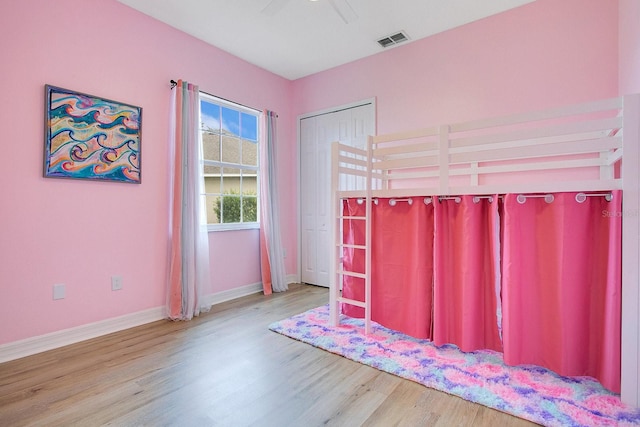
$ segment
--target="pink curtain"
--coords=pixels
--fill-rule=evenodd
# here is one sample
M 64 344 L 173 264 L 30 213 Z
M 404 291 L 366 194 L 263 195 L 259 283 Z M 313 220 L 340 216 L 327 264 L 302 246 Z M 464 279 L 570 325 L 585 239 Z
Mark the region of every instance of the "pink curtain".
M 382 325 L 418 338 L 431 338 L 431 322 L 433 263 L 433 206 L 424 204 L 422 197 L 415 197 L 412 204 L 405 201 L 399 201 L 393 206 L 389 203 L 389 199 L 379 199 L 372 207 L 372 259 L 376 260 L 372 265 L 372 320 Z M 345 242 L 364 244 L 364 221 L 354 220 L 344 223 Z M 345 276 L 343 284 L 343 296 L 359 300 L 364 300 L 364 280 Z M 344 267 L 360 272 L 364 272 L 364 251 L 359 249 L 345 249 L 343 256 Z M 365 204 L 358 205 L 355 199 L 349 199 L 343 206 L 345 215 L 364 216 Z M 345 305 L 342 312 L 352 317 L 363 317 L 362 308 Z
M 365 222 L 360 220 L 343 219 L 343 242 L 355 245 L 365 245 Z M 365 253 L 363 249 L 347 248 L 343 248 L 343 264 L 346 271 L 361 273 L 365 273 Z M 365 283 L 364 279 L 344 275 L 343 278 L 343 284 L 342 295 L 347 298 L 359 301 L 364 301 L 365 297 Z M 366 213 L 366 207 L 364 203 L 359 204 L 356 199 L 348 199 L 343 201 L 342 211 L 344 216 L 355 216 L 364 217 Z M 360 318 L 364 317 L 364 309 L 360 307 L 354 306 L 347 304 L 343 304 L 341 310 L 345 315 L 356 318 Z
M 204 198 L 203 157 L 199 129 L 200 117 L 199 94 L 197 86 L 179 80 L 172 92 L 170 127 L 170 157 L 173 161 L 171 171 L 170 249 L 167 306 L 168 317 L 175 320 L 188 320 L 210 307 L 203 305 L 202 294 L 204 289 L 208 287 L 210 279 L 209 272 L 209 258 L 208 235 Z
M 498 196 L 488 199 L 476 199 L 472 196 L 462 196 L 456 199 L 434 199 L 435 216 L 434 265 L 433 341 L 437 345 L 448 343 L 456 344 L 463 351 L 486 349 L 503 351 L 498 328 L 498 320 L 500 316 L 499 291 L 499 233 Z
M 372 258 L 376 260 L 372 265 L 372 319 L 385 326 L 418 338 L 432 338 L 431 319 L 433 272 L 433 203 L 425 204 L 423 197 L 414 197 L 412 205 L 405 201 L 398 201 L 394 206 L 389 203 L 390 199 L 379 199 L 378 205 L 373 205 L 374 229 Z
M 621 192 L 613 192 L 613 201 L 607 202 L 603 196 L 587 197 L 583 203 L 576 202 L 575 193 L 554 194 L 555 199 L 551 204 L 540 198 L 527 198 L 525 204 L 518 203 L 516 195 L 506 194 L 504 204 L 503 319 L 504 358 L 507 364 L 535 364 L 549 368 L 562 375 L 595 377 L 606 387 L 615 392 L 620 392 L 621 283 Z

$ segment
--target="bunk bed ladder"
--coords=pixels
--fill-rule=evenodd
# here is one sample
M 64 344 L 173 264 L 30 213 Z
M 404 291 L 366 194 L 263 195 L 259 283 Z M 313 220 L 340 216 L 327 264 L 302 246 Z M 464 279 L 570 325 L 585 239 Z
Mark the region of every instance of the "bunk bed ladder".
M 332 200 L 332 207 L 336 220 L 333 236 L 334 242 L 332 246 L 335 250 L 333 259 L 331 276 L 334 281 L 330 285 L 330 325 L 335 326 L 340 324 L 340 304 L 346 304 L 364 308 L 364 324 L 365 334 L 369 334 L 371 330 L 371 226 L 370 220 L 373 200 L 371 188 L 372 184 L 371 161 L 372 152 L 371 145 L 371 137 L 369 137 L 367 156 L 367 169 L 365 183 L 366 196 L 364 200 L 366 207 L 365 216 L 352 216 L 344 215 L 343 204 L 349 197 L 348 192 L 342 192 L 340 186 L 341 169 L 340 165 L 341 151 L 341 145 L 337 142 L 332 145 L 332 189 L 334 196 Z M 363 245 L 344 242 L 343 224 L 344 220 L 357 221 L 365 221 L 365 240 Z M 342 296 L 342 284 L 345 276 L 358 278 L 364 280 L 365 294 L 364 301 L 355 300 Z M 347 270 L 342 261 L 343 253 L 345 249 L 364 251 L 365 259 L 365 265 L 364 272 L 359 272 Z

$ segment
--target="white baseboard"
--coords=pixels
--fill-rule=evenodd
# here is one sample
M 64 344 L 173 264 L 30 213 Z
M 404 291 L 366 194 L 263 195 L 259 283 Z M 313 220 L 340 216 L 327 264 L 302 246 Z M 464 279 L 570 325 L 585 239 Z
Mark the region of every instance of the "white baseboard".
M 122 316 L 58 331 L 9 343 L 0 345 L 0 363 L 32 355 L 38 353 L 72 344 L 104 335 L 152 322 L 166 318 L 164 306 L 154 308 Z
M 263 291 L 263 286 L 261 282 L 252 284 L 208 295 L 203 297 L 204 305 L 213 305 L 246 296 Z
M 165 307 L 157 307 L 150 309 L 84 325 L 0 345 L 0 363 L 6 362 L 68 345 L 116 332 L 160 320 L 165 319 L 166 315 Z M 263 291 L 261 282 L 205 296 L 204 302 L 213 305 Z
M 291 274 L 286 276 L 286 280 L 287 284 L 298 283 L 300 283 L 299 279 L 297 274 Z

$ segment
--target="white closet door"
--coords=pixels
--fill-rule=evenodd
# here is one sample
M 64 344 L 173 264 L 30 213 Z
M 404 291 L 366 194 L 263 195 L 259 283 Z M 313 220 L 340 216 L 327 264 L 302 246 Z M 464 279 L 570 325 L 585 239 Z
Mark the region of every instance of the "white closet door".
M 300 162 L 300 183 L 301 187 L 300 196 L 301 228 L 300 232 L 301 246 L 301 281 L 309 283 L 315 283 L 316 279 L 316 253 L 317 249 L 316 228 L 316 196 L 315 191 L 311 188 L 316 178 L 316 159 L 317 155 L 316 138 L 316 118 L 314 117 L 300 121 L 300 151 L 301 157 Z
M 335 220 L 331 208 L 331 143 L 337 141 L 356 146 L 365 147 L 367 135 L 374 133 L 375 128 L 374 124 L 375 116 L 373 103 L 363 105 L 300 119 L 300 144 L 301 162 L 300 179 L 301 191 L 300 195 L 301 211 L 301 282 L 325 286 L 329 286 L 332 257 L 331 240 Z

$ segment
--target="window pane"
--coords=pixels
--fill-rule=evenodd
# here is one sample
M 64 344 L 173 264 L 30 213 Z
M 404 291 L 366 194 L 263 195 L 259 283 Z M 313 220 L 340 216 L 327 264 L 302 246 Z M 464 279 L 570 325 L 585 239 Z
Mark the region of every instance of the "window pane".
M 204 165 L 204 172 L 205 176 L 216 175 L 216 176 L 220 176 L 220 174 L 221 168 L 218 166 Z
M 225 194 L 222 198 L 222 223 L 236 223 L 241 222 L 240 205 L 241 207 L 241 198 L 239 195 L 231 194 Z
M 220 116 L 221 114 L 219 106 L 202 100 L 200 103 L 201 111 L 201 123 L 203 146 L 204 158 L 210 160 L 220 160 L 220 137 L 221 121 Z
M 241 180 L 240 169 L 232 168 L 223 168 L 222 193 L 225 194 L 234 194 L 239 195 L 241 190 Z
M 220 135 L 218 129 L 215 133 L 207 131 L 202 131 L 203 149 L 203 155 L 205 160 L 211 160 L 220 161 Z
M 218 202 L 221 198 L 215 195 L 206 195 L 206 204 L 207 224 L 215 224 L 220 223 L 219 218 L 219 213 Z
M 257 136 L 258 130 L 257 117 L 249 114 L 243 113 L 241 115 L 241 130 L 240 135 L 242 138 L 256 142 L 258 140 Z
M 257 195 L 258 191 L 257 182 L 257 176 L 255 172 L 251 171 L 243 171 L 242 182 L 242 190 L 244 195 Z
M 258 166 L 258 146 L 257 142 L 254 142 L 244 139 L 242 141 L 242 165 Z
M 205 183 L 205 193 L 210 194 L 222 194 L 220 174 L 217 174 L 209 175 L 205 175 L 204 179 Z
M 244 195 L 242 199 L 243 213 L 243 222 L 257 222 L 257 196 L 248 196 Z
M 220 111 L 220 106 L 202 100 L 200 104 L 201 110 L 201 115 L 202 127 L 203 131 L 209 131 L 215 133 L 219 133 L 221 128 Z
M 221 108 L 222 120 L 222 129 L 228 133 L 237 137 L 241 136 L 240 135 L 240 112 L 224 107 Z
M 222 136 L 222 161 L 230 163 L 240 164 L 240 138 L 230 136 L 226 134 Z

